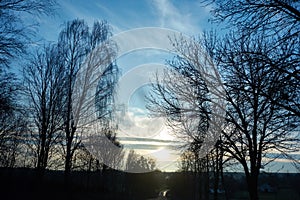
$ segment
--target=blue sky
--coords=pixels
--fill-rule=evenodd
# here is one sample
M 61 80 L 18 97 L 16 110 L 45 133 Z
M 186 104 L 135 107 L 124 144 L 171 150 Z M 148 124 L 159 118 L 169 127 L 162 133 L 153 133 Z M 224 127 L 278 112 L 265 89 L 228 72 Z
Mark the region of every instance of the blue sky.
M 212 26 L 209 21 L 211 6 L 205 6 L 198 1 L 186 0 L 101 0 L 58 0 L 59 5 L 55 16 L 42 16 L 36 19 L 40 25 L 38 32 L 38 37 L 41 38 L 40 42 L 47 41 L 57 41 L 58 35 L 62 27 L 65 22 L 76 18 L 83 19 L 91 26 L 95 20 L 107 20 L 113 29 L 113 34 L 116 34 L 133 29 L 147 27 L 156 27 L 165 28 L 180 32 L 189 36 L 196 36 L 206 30 L 210 30 Z M 178 151 L 173 148 L 176 141 L 168 129 L 163 125 L 163 119 L 149 119 L 146 112 L 144 94 L 147 93 L 147 87 L 143 85 L 135 88 L 125 106 L 126 114 L 124 114 L 126 120 L 121 127 L 120 135 L 126 148 L 127 147 L 136 149 L 139 153 L 146 154 L 155 158 L 158 162 L 158 166 L 163 170 L 176 170 L 178 165 L 174 162 L 178 159 Z M 153 65 L 164 65 L 166 62 L 166 58 L 170 59 L 173 55 L 169 52 L 147 49 L 131 52 L 117 59 L 117 63 L 121 69 L 123 75 L 145 64 L 153 63 Z M 288 165 L 285 160 L 273 167 L 273 169 L 281 167 L 281 164 Z M 287 166 L 284 171 L 291 168 Z M 128 88 L 129 84 L 122 87 Z M 145 137 L 141 141 L 140 137 Z M 150 133 L 153 130 L 155 134 Z
M 133 29 L 147 27 L 159 27 L 177 31 L 189 36 L 200 34 L 204 29 L 211 29 L 208 21 L 210 8 L 202 6 L 198 1 L 144 0 L 128 0 L 124 1 L 108 0 L 60 0 L 58 8 L 54 17 L 44 16 L 37 19 L 40 25 L 39 34 L 42 40 L 55 42 L 62 27 L 65 22 L 76 18 L 83 19 L 91 26 L 95 20 L 107 20 L 112 27 L 114 35 Z M 125 112 L 120 124 L 119 137 L 126 148 L 135 149 L 138 153 L 156 158 L 158 167 L 163 170 L 176 170 L 178 165 L 176 162 L 179 156 L 179 152 L 174 146 L 176 139 L 171 135 L 170 131 L 164 124 L 163 119 L 153 119 L 149 118 L 145 106 L 145 96 L 148 90 L 146 85 L 138 85 L 136 79 L 144 79 L 143 82 L 147 82 L 151 75 L 144 76 L 143 70 L 135 74 L 134 70 L 149 68 L 156 66 L 162 66 L 166 63 L 166 59 L 170 59 L 173 55 L 169 52 L 153 49 L 140 49 L 140 50 L 127 53 L 118 58 L 117 62 L 122 72 L 122 76 L 129 75 L 132 81 L 127 81 L 125 85 L 121 85 L 121 90 L 128 90 L 128 88 L 133 88 L 126 103 L 123 97 L 120 103 L 120 107 L 124 106 Z M 139 74 L 140 76 L 131 77 L 130 73 L 134 75 Z M 141 140 L 136 141 L 136 138 L 144 138 Z M 158 141 L 154 143 L 153 139 Z M 172 145 L 169 141 L 173 141 Z
M 187 0 L 183 1 L 177 0 L 173 1 L 167 0 L 128 0 L 124 1 L 110 0 L 59 0 L 60 7 L 57 10 L 57 16 L 50 18 L 46 16 L 39 19 L 41 26 L 40 33 L 44 39 L 55 41 L 61 26 L 64 22 L 75 18 L 84 19 L 91 25 L 94 21 L 94 20 L 105 19 L 112 25 L 114 33 L 117 33 L 134 28 L 149 27 L 160 27 L 173 29 L 189 35 L 194 35 L 199 33 L 205 29 L 209 29 L 209 24 L 208 22 L 210 7 L 204 6 L 197 1 L 193 1 Z

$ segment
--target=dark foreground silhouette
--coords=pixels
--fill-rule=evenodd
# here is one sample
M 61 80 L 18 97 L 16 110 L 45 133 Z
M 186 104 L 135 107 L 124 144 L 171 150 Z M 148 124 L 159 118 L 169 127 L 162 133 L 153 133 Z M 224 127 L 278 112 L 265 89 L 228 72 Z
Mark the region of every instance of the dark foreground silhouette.
M 158 171 L 142 174 L 130 174 L 122 172 L 109 170 L 104 172 L 98 171 L 93 172 L 79 171 L 73 172 L 66 178 L 63 171 L 46 171 L 42 173 L 33 169 L 21 168 L 16 169 L 0 168 L 0 199 L 21 200 L 49 199 L 62 200 L 160 200 L 173 200 L 200 199 L 202 189 L 201 185 L 205 184 L 204 180 L 197 181 L 195 174 L 188 172 L 182 172 L 166 173 Z M 296 200 L 300 199 L 299 183 L 300 181 L 300 174 L 282 174 L 262 173 L 260 179 L 259 194 L 261 199 L 291 199 Z M 242 173 L 225 173 L 224 186 L 219 187 L 218 192 L 218 200 L 233 199 L 248 199 L 247 195 L 245 179 Z M 214 191 L 211 185 L 214 181 L 206 179 L 209 183 L 208 193 L 205 199 L 214 199 Z

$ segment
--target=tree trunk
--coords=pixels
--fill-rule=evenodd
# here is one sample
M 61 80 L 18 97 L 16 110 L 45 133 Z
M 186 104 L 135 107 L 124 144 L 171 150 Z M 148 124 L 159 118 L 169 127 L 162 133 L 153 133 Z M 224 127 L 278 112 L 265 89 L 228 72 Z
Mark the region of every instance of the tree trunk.
M 245 178 L 247 178 L 248 190 L 249 195 L 250 199 L 251 200 L 258 200 L 258 175 L 256 174 L 252 174 L 249 176 Z
M 68 137 L 67 139 L 66 150 L 65 163 L 64 180 L 65 187 L 68 192 L 70 188 L 70 176 L 72 159 L 71 152 L 71 143 Z
M 70 139 L 68 137 L 67 142 L 66 149 L 65 164 L 65 174 L 68 175 L 70 173 L 72 165 L 72 160 L 71 149 L 71 145 L 72 143 Z
M 217 146 L 216 151 L 216 160 L 215 164 L 214 177 L 214 200 L 218 200 L 218 196 L 219 182 L 220 167 L 219 164 L 220 160 L 219 162 L 219 149 Z
M 42 133 L 41 139 L 41 143 L 39 149 L 38 156 L 37 165 L 37 169 L 41 172 L 45 170 L 46 166 L 46 164 L 44 160 L 45 160 L 45 147 L 46 141 L 45 143 L 46 137 L 46 133 Z

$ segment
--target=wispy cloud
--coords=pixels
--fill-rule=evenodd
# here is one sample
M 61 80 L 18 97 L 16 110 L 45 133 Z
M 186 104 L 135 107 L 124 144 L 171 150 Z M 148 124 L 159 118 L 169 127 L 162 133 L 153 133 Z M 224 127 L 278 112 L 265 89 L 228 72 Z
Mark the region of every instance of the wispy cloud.
M 199 22 L 199 18 L 196 18 L 193 14 L 192 10 L 193 6 L 191 5 L 190 4 L 189 9 L 184 10 L 177 7 L 169 0 L 153 0 L 151 1 L 154 7 L 156 14 L 159 18 L 160 25 L 161 27 L 170 28 L 174 29 L 183 33 L 190 34 L 192 34 L 199 33 L 201 30 Z M 209 15 L 208 14 L 207 10 L 202 14 L 207 15 Z M 201 6 L 200 8 L 198 4 L 194 4 L 200 9 L 201 11 Z M 202 18 L 206 16 L 202 16 L 201 18 Z M 203 7 L 202 9 L 205 10 Z

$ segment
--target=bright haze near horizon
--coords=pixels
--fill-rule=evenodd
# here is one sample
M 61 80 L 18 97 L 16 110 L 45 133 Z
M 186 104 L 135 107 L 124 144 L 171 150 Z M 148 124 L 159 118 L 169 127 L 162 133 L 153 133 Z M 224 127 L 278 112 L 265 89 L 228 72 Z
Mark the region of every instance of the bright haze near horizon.
M 44 41 L 57 41 L 58 35 L 65 22 L 75 19 L 84 19 L 91 28 L 95 20 L 105 20 L 111 25 L 114 36 L 122 32 L 138 28 L 151 27 L 165 28 L 176 31 L 188 36 L 197 36 L 206 30 L 208 31 L 215 27 L 219 31 L 217 25 L 213 26 L 209 22 L 211 6 L 205 6 L 198 1 L 180 0 L 128 0 L 124 1 L 110 0 L 105 1 L 97 0 L 90 1 L 84 0 L 58 0 L 59 5 L 54 16 L 40 16 L 37 20 L 40 25 L 38 32 L 38 36 Z M 177 147 L 182 144 L 177 139 L 165 125 L 163 119 L 154 119 L 148 117 L 148 112 L 145 107 L 146 102 L 145 97 L 149 91 L 149 85 L 141 85 L 133 91 L 124 106 L 126 122 L 118 132 L 118 137 L 125 148 L 132 149 L 143 155 L 152 157 L 156 160 L 158 169 L 165 171 L 174 171 L 178 169 L 178 160 L 180 152 Z M 121 78 L 139 66 L 151 63 L 165 65 L 167 59 L 171 59 L 174 55 L 165 51 L 145 49 L 138 51 L 134 51 L 120 57 L 116 61 L 121 73 Z M 283 160 L 272 167 L 271 171 L 275 171 L 288 163 Z M 130 87 L 135 81 L 133 78 L 132 82 L 127 82 L 122 88 Z M 287 166 L 285 172 L 291 167 Z

